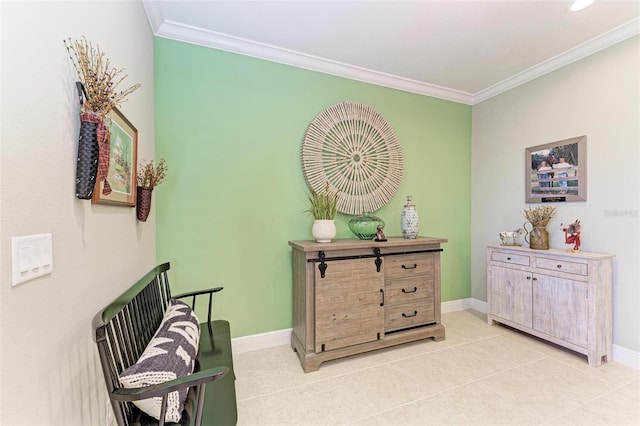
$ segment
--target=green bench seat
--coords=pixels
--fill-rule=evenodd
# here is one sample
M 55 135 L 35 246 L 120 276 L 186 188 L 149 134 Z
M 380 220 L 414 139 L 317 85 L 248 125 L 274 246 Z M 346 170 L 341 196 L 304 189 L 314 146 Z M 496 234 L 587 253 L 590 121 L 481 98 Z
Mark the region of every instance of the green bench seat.
M 230 329 L 228 321 L 211 319 L 214 293 L 221 291 L 221 287 L 177 295 L 171 295 L 167 272 L 170 268 L 169 262 L 154 268 L 95 316 L 92 325 L 107 389 L 116 421 L 120 426 L 162 424 L 164 423 L 142 413 L 132 401 L 164 396 L 173 391 L 188 388 L 189 392 L 180 424 L 185 425 L 229 426 L 237 424 L 237 412 Z M 209 298 L 209 308 L 207 321 L 202 323 L 195 369 L 192 374 L 152 386 L 129 389 L 122 388 L 119 379 L 120 373 L 137 362 L 159 327 L 171 299 L 191 299 L 191 307 L 195 306 L 196 301 L 200 296 Z

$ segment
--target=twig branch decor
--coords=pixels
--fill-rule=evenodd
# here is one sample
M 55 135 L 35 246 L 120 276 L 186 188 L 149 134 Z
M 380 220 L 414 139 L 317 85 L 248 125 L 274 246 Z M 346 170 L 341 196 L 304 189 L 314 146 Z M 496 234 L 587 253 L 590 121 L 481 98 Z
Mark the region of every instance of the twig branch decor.
M 97 44 L 95 47 L 83 36 L 81 40 L 63 40 L 74 67 L 86 91 L 87 99 L 83 106 L 87 110 L 91 111 L 104 117 L 115 107 L 126 101 L 128 96 L 140 87 L 139 83 L 121 91 L 117 89 L 127 76 L 122 69 L 111 68 L 110 62 Z
M 382 115 L 365 105 L 354 102 L 341 102 L 326 109 L 313 119 L 306 131 L 302 141 L 301 158 L 303 174 L 308 185 L 312 192 L 319 193 L 327 187 L 338 195 L 337 210 L 342 213 L 355 215 L 378 210 L 390 200 L 398 188 L 403 175 L 403 153 L 395 131 Z
M 555 216 L 556 212 L 556 208 L 548 205 L 540 206 L 539 207 L 526 209 L 522 211 L 523 216 L 535 227 L 543 227 L 547 225 L 551 218 Z
M 152 189 L 165 181 L 167 168 L 166 163 L 164 159 L 160 159 L 155 168 L 153 160 L 149 161 L 143 161 L 138 170 L 137 177 L 137 182 L 140 187 Z

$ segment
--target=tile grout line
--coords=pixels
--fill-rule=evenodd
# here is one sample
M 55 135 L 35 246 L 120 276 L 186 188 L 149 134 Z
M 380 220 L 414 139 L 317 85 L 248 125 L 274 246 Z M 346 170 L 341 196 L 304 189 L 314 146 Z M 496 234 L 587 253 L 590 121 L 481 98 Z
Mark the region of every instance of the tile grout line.
M 605 397 L 609 395 L 623 387 L 628 385 L 636 380 L 640 380 L 640 379 L 635 379 L 623 384 L 618 386 L 597 396 L 586 402 L 572 409 L 566 411 L 540 424 L 542 425 L 547 424 L 573 412 L 581 409 L 596 401 Z M 578 371 L 580 370 L 574 369 Z
M 543 360 L 553 358 L 553 355 L 546 355 L 542 357 L 522 364 L 520 364 L 509 368 L 502 371 L 487 375 L 488 376 L 481 377 L 447 389 L 439 391 L 423 398 L 419 398 L 384 410 L 363 418 L 358 419 L 352 422 L 346 423 L 347 425 L 362 421 L 370 418 L 375 417 L 390 411 L 433 398 L 433 397 L 457 390 L 463 387 L 471 385 L 508 372 L 519 368 L 524 367 Z
M 281 392 L 290 390 L 305 386 L 316 384 L 341 377 L 345 377 L 354 373 L 381 367 L 393 363 L 400 361 L 404 361 L 428 354 L 435 354 L 450 349 L 458 348 L 463 346 L 477 343 L 511 334 L 513 332 L 507 331 L 503 333 L 476 339 L 451 345 L 434 351 L 423 352 L 418 354 L 387 361 L 382 363 L 341 373 L 333 376 L 283 388 L 278 390 L 258 395 L 249 398 L 239 399 L 239 401 L 247 401 L 266 396 L 277 394 Z M 457 386 L 448 390 L 454 389 L 497 374 L 501 374 L 500 372 Z M 545 357 L 539 359 L 545 359 Z M 511 368 L 517 368 L 518 366 Z
M 431 387 L 419 386 L 405 396 L 416 399 L 398 398 L 395 406 L 380 410 L 385 404 L 376 404 L 377 398 L 365 389 L 357 386 L 359 382 L 357 373 L 364 372 L 367 377 L 376 374 L 375 369 L 384 369 L 394 364 L 412 360 L 417 364 L 422 363 L 417 359 L 422 356 L 427 363 L 429 356 L 434 355 L 438 360 L 448 355 L 444 351 L 449 349 L 464 352 L 480 343 L 479 354 L 496 349 L 501 350 L 504 341 L 492 343 L 491 339 L 501 338 L 509 342 L 509 337 L 515 333 L 509 329 L 497 330 L 499 334 L 476 337 L 488 330 L 481 330 L 465 320 L 451 322 L 448 327 L 464 329 L 463 333 L 454 335 L 452 340 L 460 340 L 442 348 L 427 340 L 423 341 L 425 346 L 408 346 L 406 351 L 400 351 L 395 359 L 384 354 L 378 358 L 365 359 L 361 362 L 355 358 L 355 365 L 349 365 L 349 356 L 330 366 L 331 370 L 317 378 L 309 379 L 300 376 L 300 368 L 297 355 L 292 358 L 289 351 L 280 350 L 274 358 L 278 365 L 270 368 L 271 364 L 259 363 L 266 368 L 252 370 L 252 358 L 246 358 L 245 383 L 248 394 L 252 393 L 252 376 L 264 383 L 254 390 L 278 388 L 269 392 L 238 400 L 243 404 L 251 406 L 262 405 L 261 399 L 272 397 L 266 401 L 277 399 L 284 392 L 311 392 L 315 395 L 314 385 L 324 389 L 334 381 L 339 382 L 342 389 L 352 387 L 357 394 L 354 398 L 362 402 L 364 410 L 346 412 L 337 418 L 331 417 L 336 425 L 360 425 L 378 422 L 394 418 L 391 414 L 396 410 L 404 411 L 412 407 L 421 407 L 420 403 L 440 396 L 441 400 L 446 400 L 457 391 L 458 395 L 465 395 L 475 389 L 483 389 L 508 378 L 498 378 L 520 368 L 524 372 L 530 371 L 532 365 L 541 361 L 556 363 L 582 377 L 599 382 L 607 387 L 595 384 L 601 393 L 591 397 L 585 402 L 571 409 L 561 406 L 550 412 L 544 413 L 527 410 L 528 414 L 535 415 L 530 420 L 537 425 L 549 425 L 564 417 L 565 419 L 588 412 L 587 408 L 595 402 L 608 397 L 616 399 L 614 393 L 627 386 L 640 382 L 640 376 L 629 379 L 614 369 L 610 375 L 604 370 L 602 375 L 587 369 L 558 352 L 542 350 L 535 345 L 523 345 L 522 350 L 528 351 L 528 355 L 523 357 L 511 357 L 509 352 L 503 352 L 502 357 L 509 357 L 510 362 L 497 362 L 484 376 L 469 380 L 469 375 L 458 376 L 456 380 L 443 383 L 449 388 L 436 390 Z M 324 412 L 317 412 L 316 422 L 329 419 Z M 499 371 L 494 370 L 514 361 L 518 364 Z M 476 334 L 470 340 L 466 340 L 470 334 Z M 538 358 L 526 361 L 531 355 Z M 273 422 L 268 424 L 278 424 L 273 416 Z M 467 390 L 458 391 L 466 387 L 472 387 Z M 426 405 L 432 405 L 435 401 L 430 401 Z M 465 383 L 455 384 L 458 380 Z M 426 395 L 434 390 L 434 394 Z M 491 342 L 484 345 L 481 342 Z M 279 384 L 285 387 L 277 388 Z M 438 368 L 437 362 L 433 367 Z

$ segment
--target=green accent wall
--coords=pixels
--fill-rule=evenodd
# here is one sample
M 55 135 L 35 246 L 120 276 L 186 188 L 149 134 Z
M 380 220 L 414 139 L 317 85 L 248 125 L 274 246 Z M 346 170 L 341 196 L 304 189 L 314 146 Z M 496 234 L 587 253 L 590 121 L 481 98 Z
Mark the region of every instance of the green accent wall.
M 399 190 L 389 203 L 374 214 L 386 221 L 386 236 L 400 236 L 400 216 L 407 195 L 412 195 L 420 214 L 420 235 L 448 238 L 442 257 L 442 301 L 470 298 L 471 106 L 401 91 L 235 54 L 155 37 L 155 156 L 168 162 L 168 180 L 154 191 L 153 199 L 156 209 L 158 262 L 171 261 L 170 279 L 175 292 L 221 285 L 226 289 L 216 297 L 214 316 L 230 320 L 234 338 L 292 327 L 291 254 L 288 240 L 311 239 L 312 218 L 306 213 L 308 190 L 301 171 L 300 146 L 306 127 L 316 115 L 329 106 L 342 101 L 360 102 L 374 108 L 394 127 L 404 151 L 405 171 Z M 347 226 L 350 216 L 340 214 L 336 220 L 339 238 L 353 238 Z M 204 317 L 206 311 L 199 305 L 197 312 Z

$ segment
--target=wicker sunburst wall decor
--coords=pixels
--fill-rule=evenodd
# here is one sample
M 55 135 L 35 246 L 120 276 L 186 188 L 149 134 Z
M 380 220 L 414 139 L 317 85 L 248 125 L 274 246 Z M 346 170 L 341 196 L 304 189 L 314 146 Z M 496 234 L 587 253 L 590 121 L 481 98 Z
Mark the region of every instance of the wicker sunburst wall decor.
M 378 210 L 390 200 L 398 188 L 403 174 L 403 153 L 395 131 L 382 115 L 366 105 L 354 102 L 341 102 L 324 110 L 312 120 L 304 135 L 301 152 L 302 168 L 306 182 L 312 191 L 319 192 L 326 189 L 328 183 L 330 191 L 336 191 L 338 195 L 337 210 L 342 213 L 355 215 Z

